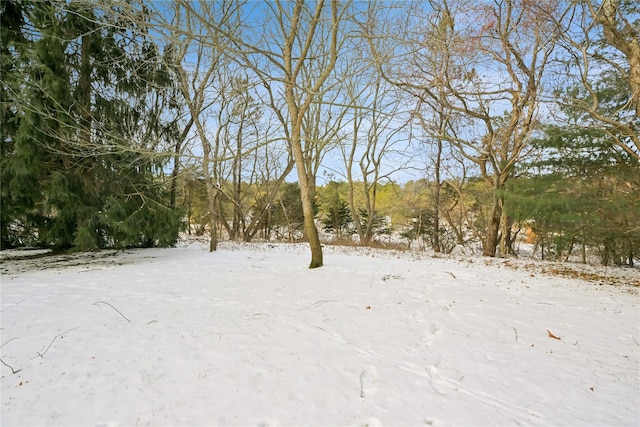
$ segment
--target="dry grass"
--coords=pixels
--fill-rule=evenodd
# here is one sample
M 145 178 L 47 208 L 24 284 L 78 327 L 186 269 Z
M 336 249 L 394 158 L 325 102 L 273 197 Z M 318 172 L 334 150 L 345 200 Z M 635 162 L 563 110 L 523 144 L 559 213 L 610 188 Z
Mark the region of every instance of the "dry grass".
M 334 246 L 357 247 L 367 247 L 377 249 L 395 250 L 400 251 L 405 251 L 409 250 L 408 245 L 403 243 L 394 243 L 390 242 L 388 243 L 377 241 L 373 241 L 367 245 L 363 245 L 359 242 L 349 238 L 343 238 L 341 239 L 323 240 L 321 244 L 328 246 Z
M 507 267 L 514 269 L 523 269 L 530 272 L 554 276 L 573 278 L 588 281 L 600 285 L 613 285 L 615 286 L 628 285 L 635 287 L 640 287 L 640 274 L 633 274 L 636 270 L 621 268 L 614 268 L 596 267 L 579 264 L 563 263 L 548 263 L 543 261 L 523 263 L 516 263 L 506 259 L 503 264 Z

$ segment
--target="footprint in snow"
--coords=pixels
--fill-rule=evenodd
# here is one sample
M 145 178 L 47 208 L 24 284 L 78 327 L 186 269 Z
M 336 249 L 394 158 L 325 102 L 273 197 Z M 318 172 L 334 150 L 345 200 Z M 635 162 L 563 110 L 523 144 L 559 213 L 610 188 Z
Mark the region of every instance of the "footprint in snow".
M 437 367 L 432 365 L 428 365 L 430 366 L 425 367 L 425 370 L 430 383 L 436 392 L 441 395 L 447 395 L 447 388 L 445 382 L 440 378 Z
M 439 427 L 443 425 L 442 421 L 441 420 L 429 417 L 428 417 L 424 419 L 424 421 L 425 425 L 430 426 Z
M 413 318 L 416 324 L 421 324 L 425 323 L 426 319 L 425 315 L 421 312 L 419 311 L 417 311 L 413 313 Z
M 376 394 L 377 390 L 377 369 L 373 366 L 369 366 L 362 371 L 360 375 L 361 395 L 362 398 L 372 397 Z
M 376 418 L 370 417 L 372 418 L 369 418 L 361 424 L 361 427 L 383 427 L 383 425 L 381 421 Z

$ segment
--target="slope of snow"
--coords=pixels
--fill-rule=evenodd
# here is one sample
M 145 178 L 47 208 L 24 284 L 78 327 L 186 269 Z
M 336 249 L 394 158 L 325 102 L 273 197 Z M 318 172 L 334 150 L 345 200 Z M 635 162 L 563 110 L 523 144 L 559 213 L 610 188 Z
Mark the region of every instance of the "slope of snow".
M 269 426 L 308 425 L 320 426 L 579 425 L 640 425 L 640 296 L 634 286 L 597 286 L 590 282 L 503 267 L 479 257 L 439 258 L 402 253 L 325 247 L 325 268 L 308 270 L 309 255 L 305 245 L 225 244 L 214 254 L 198 243 L 172 249 L 142 250 L 29 260 L 5 258 L 2 263 L 1 304 L 1 422 L 2 426 L 77 425 L 115 426 L 218 425 Z

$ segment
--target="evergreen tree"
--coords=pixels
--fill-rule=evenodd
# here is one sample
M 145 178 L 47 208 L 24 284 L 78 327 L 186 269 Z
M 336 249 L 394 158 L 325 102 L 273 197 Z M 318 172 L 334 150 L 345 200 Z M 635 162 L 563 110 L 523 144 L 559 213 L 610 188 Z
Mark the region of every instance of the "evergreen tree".
M 299 233 L 302 233 L 304 221 L 304 217 L 300 195 L 300 188 L 298 183 L 285 183 L 282 186 L 278 200 L 273 204 L 271 218 L 273 228 L 279 228 L 284 230 L 288 240 L 292 241 L 296 239 Z
M 325 188 L 323 200 L 323 206 L 324 216 L 322 220 L 323 230 L 331 233 L 335 233 L 339 238 L 345 235 L 351 235 L 354 231 L 351 226 L 353 220 L 350 212 L 348 203 L 343 199 L 340 193 L 340 183 L 334 181 L 330 181 Z
M 388 218 L 376 211 L 374 211 L 372 221 L 371 232 L 373 236 L 390 235 L 392 231 L 391 227 L 390 227 Z M 367 209 L 363 208 L 359 208 L 359 214 L 363 229 L 364 229 L 369 221 L 369 215 Z
M 16 205 L 10 202 L 8 188 L 5 184 L 11 176 L 8 172 L 6 159 L 15 151 L 15 136 L 19 127 L 20 117 L 17 107 L 18 103 L 14 96 L 20 89 L 20 82 L 14 78 L 25 56 L 22 51 L 26 42 L 21 31 L 24 24 L 22 2 L 10 0 L 0 2 L 0 162 L 0 180 L 1 185 L 0 210 L 0 249 L 10 248 L 22 244 L 14 231 L 20 224 L 12 220 L 21 214 L 20 204 Z
M 116 7 L 100 9 L 98 4 L 81 3 L 35 2 L 21 2 L 19 26 L 22 40 L 22 49 L 6 52 L 8 58 L 18 64 L 10 75 L 8 86 L 12 87 L 11 108 L 19 118 L 19 125 L 3 138 L 2 206 L 13 206 L 6 217 L 3 208 L 3 240 L 59 249 L 94 249 L 108 247 L 171 245 L 177 240 L 181 211 L 166 207 L 167 190 L 160 178 L 166 159 L 156 155 L 161 136 L 169 134 L 171 124 L 162 123 L 161 114 L 167 108 L 171 84 L 155 47 L 141 29 L 123 18 Z M 142 12 L 138 22 L 145 20 Z
M 410 241 L 421 239 L 425 239 L 430 233 L 433 228 L 433 211 L 423 208 L 421 209 L 414 209 L 408 223 L 409 228 L 401 233 L 401 237 L 403 237 Z
M 576 246 L 581 247 L 583 261 L 586 261 L 586 248 L 591 247 L 598 249 L 602 263 L 631 264 L 640 247 L 640 215 L 640 165 L 637 157 L 620 147 L 612 136 L 614 128 L 584 126 L 589 121 L 584 111 L 573 106 L 566 106 L 564 110 L 568 123 L 563 126 L 547 126 L 545 137 L 535 142 L 544 151 L 544 157 L 532 165 L 533 174 L 528 174 L 513 182 L 507 190 L 506 197 L 510 202 L 510 213 L 522 221 L 532 221 L 532 229 L 539 236 L 543 257 L 567 258 Z M 602 108 L 618 111 L 628 103 L 630 93 L 623 79 L 613 78 L 613 74 L 605 72 L 595 84 Z M 577 96 L 579 89 L 569 88 L 572 97 Z M 587 100 L 589 94 L 583 94 Z
M 353 231 L 350 226 L 352 220 L 348 204 L 344 200 L 336 199 L 333 204 L 325 206 L 325 216 L 322 220 L 323 226 L 323 230 L 330 233 L 335 233 L 339 237 L 352 234 Z

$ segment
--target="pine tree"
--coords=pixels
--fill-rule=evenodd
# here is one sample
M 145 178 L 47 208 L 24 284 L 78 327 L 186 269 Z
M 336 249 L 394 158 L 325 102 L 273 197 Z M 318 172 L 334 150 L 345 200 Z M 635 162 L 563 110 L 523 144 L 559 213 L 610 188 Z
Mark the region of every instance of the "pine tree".
M 371 224 L 371 228 L 370 228 L 372 236 L 390 235 L 392 231 L 391 227 L 390 227 L 388 218 L 377 211 L 374 211 L 372 218 Z M 369 222 L 369 214 L 366 208 L 359 208 L 359 214 L 362 225 L 362 228 L 367 228 L 366 227 Z
M 300 195 L 300 188 L 298 183 L 285 183 L 280 190 L 280 196 L 271 209 L 272 209 L 271 218 L 273 228 L 279 228 L 284 229 L 284 234 L 286 234 L 288 240 L 292 241 L 296 239 L 298 234 L 303 232 L 304 217 Z
M 160 118 L 167 101 L 171 85 L 155 47 L 144 33 L 119 16 L 117 8 L 99 9 L 98 4 L 43 2 L 21 2 L 20 30 L 23 40 L 23 50 L 8 53 L 18 64 L 7 84 L 14 88 L 11 107 L 19 118 L 19 125 L 3 141 L 2 203 L 14 207 L 6 218 L 3 208 L 3 234 L 7 232 L 9 240 L 58 249 L 94 249 L 108 247 L 171 245 L 176 241 L 182 212 L 166 207 L 168 192 L 160 178 L 167 157 L 155 156 L 162 133 L 166 134 L 170 124 L 164 124 Z
M 323 205 L 324 217 L 322 218 L 323 230 L 330 233 L 335 233 L 338 238 L 347 235 L 351 235 L 354 231 L 351 226 L 353 220 L 350 212 L 348 203 L 342 197 L 340 193 L 340 183 L 334 181 L 330 181 L 325 188 L 322 204 Z
M 323 230 L 330 233 L 335 233 L 337 237 L 341 237 L 345 235 L 350 235 L 353 231 L 350 227 L 352 220 L 348 204 L 344 200 L 336 199 L 333 204 L 325 206 L 324 210 L 325 212 L 325 216 L 322 220 L 323 226 Z
M 7 183 L 11 176 L 8 169 L 8 159 L 15 150 L 15 136 L 19 127 L 20 119 L 15 93 L 20 90 L 19 82 L 14 78 L 24 58 L 23 52 L 25 41 L 21 30 L 24 25 L 23 12 L 23 6 L 21 2 L 11 0 L 0 2 L 0 162 L 0 183 L 2 183 L 0 195 L 0 249 L 5 249 L 20 245 L 20 240 L 16 237 L 15 229 L 21 225 L 13 220 L 21 214 L 20 204 L 14 205 L 10 197 Z
M 615 129 L 581 125 L 589 121 L 582 110 L 569 106 L 564 109 L 567 116 L 567 126 L 547 126 L 545 137 L 534 142 L 544 151 L 544 157 L 530 166 L 534 174 L 525 175 L 511 184 L 506 193 L 511 215 L 522 221 L 532 221 L 533 231 L 539 235 L 544 257 L 567 258 L 577 245 L 581 248 L 582 258 L 586 262 L 586 248 L 591 247 L 597 249 L 603 264 L 631 264 L 640 247 L 640 197 L 640 165 L 637 157 L 622 149 L 612 136 Z M 623 81 L 604 72 L 596 85 L 601 104 L 616 112 L 628 102 L 629 92 Z M 572 98 L 580 94 L 576 88 L 569 88 Z

